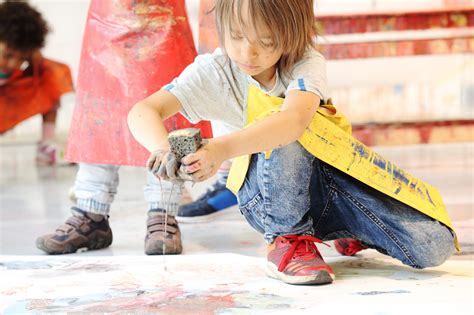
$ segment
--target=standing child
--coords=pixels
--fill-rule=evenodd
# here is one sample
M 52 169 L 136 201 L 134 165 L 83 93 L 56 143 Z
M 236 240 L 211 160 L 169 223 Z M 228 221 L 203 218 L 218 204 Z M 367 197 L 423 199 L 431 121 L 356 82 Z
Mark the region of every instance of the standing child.
M 113 234 L 109 222 L 109 214 L 119 186 L 119 170 L 121 165 L 143 166 L 149 153 L 138 145 L 128 131 L 126 117 L 133 104 L 160 88 L 184 69 L 195 57 L 196 53 L 186 13 L 184 0 L 149 0 L 145 1 L 127 0 L 108 1 L 91 0 L 85 28 L 79 71 L 76 105 L 71 125 L 66 158 L 79 164 L 74 187 L 75 203 L 71 210 L 71 216 L 53 232 L 39 236 L 35 242 L 38 248 L 50 254 L 62 254 L 73 253 L 82 248 L 93 250 L 104 248 L 112 244 Z M 147 172 L 144 196 L 148 206 L 144 247 L 147 255 L 178 254 L 182 252 L 181 233 L 175 216 L 181 196 L 171 183 L 167 182 L 161 184 L 153 174 Z M 194 126 L 182 117 L 174 116 L 165 123 L 169 130 Z M 209 122 L 202 122 L 196 126 L 201 128 L 205 137 L 212 136 Z
M 39 165 L 51 165 L 56 163 L 56 147 L 53 142 L 54 138 L 57 111 L 60 104 L 60 97 L 64 94 L 73 90 L 71 75 L 68 66 L 42 57 L 40 50 L 45 45 L 45 38 L 48 32 L 48 25 L 39 12 L 24 2 L 12 1 L 7 1 L 0 4 L 0 134 L 12 129 L 21 122 L 35 115 L 42 114 L 42 128 L 41 139 L 38 144 L 36 160 Z
M 170 150 L 162 120 L 179 111 L 193 123 L 202 119 L 219 120 L 240 130 L 214 139 L 194 154 L 190 154 L 183 159 L 184 169 L 198 182 L 214 175 L 223 160 L 234 158 L 227 185 L 232 190 L 237 193 L 240 209 L 250 225 L 262 233 L 268 245 L 267 263 L 268 275 L 291 284 L 324 284 L 334 281 L 334 271 L 324 261 L 314 243 L 345 237 L 355 239 L 348 242 L 358 245 L 357 250 L 369 247 L 391 256 L 414 268 L 422 268 L 442 264 L 454 252 L 454 233 L 449 227 L 449 218 L 433 219 L 427 210 L 409 206 L 417 190 L 422 191 L 422 183 L 410 181 L 407 174 L 393 166 L 393 174 L 400 186 L 393 194 L 388 187 L 376 184 L 379 177 L 353 171 L 359 163 L 373 153 L 350 137 L 350 126 L 341 114 L 329 103 L 324 58 L 315 50 L 313 41 L 316 34 L 312 0 L 217 0 L 215 10 L 222 51 L 217 49 L 213 54 L 201 56 L 169 85 L 134 106 L 128 117 L 129 126 L 136 139 L 152 153 Z M 353 147 L 344 148 L 347 154 L 338 160 L 348 159 L 352 162 L 345 168 L 331 153 L 338 144 L 331 142 L 345 137 L 353 143 Z M 156 160 L 151 169 L 168 163 L 167 154 L 151 154 Z M 390 168 L 386 175 L 392 171 L 392 164 L 383 160 Z M 351 154 L 357 150 L 360 161 Z M 381 157 L 377 156 L 378 166 L 382 165 Z M 350 246 L 343 242 L 339 242 L 339 246 Z M 445 211 L 440 205 L 437 212 Z M 409 194 L 407 198 L 396 195 Z

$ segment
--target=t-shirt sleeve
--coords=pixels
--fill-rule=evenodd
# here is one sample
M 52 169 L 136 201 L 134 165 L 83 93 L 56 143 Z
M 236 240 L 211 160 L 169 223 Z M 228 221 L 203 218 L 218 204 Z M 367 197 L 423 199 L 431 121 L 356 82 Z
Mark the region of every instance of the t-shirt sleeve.
M 195 61 L 191 64 L 176 78 L 169 84 L 161 88 L 168 91 L 177 97 L 180 102 L 182 107 L 181 114 L 192 123 L 197 123 L 202 120 L 213 120 L 219 117 L 219 113 L 222 109 L 223 102 L 226 98 L 228 91 L 227 85 L 225 79 L 225 57 L 215 52 L 212 54 L 207 54 L 196 57 Z
M 302 60 L 295 64 L 294 68 L 290 73 L 290 79 L 285 94 L 292 90 L 308 91 L 314 93 L 319 96 L 322 100 L 326 100 L 328 97 L 327 85 L 326 64 L 325 58 L 318 52 L 314 49 L 310 49 L 306 54 Z

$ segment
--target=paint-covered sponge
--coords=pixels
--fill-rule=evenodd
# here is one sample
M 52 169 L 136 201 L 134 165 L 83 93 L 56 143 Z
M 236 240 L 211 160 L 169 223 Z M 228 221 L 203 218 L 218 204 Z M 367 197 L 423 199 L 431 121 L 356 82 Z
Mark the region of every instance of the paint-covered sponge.
M 188 154 L 193 153 L 197 151 L 201 145 L 202 140 L 201 135 L 200 129 L 196 128 L 188 128 L 184 129 L 176 130 L 168 134 L 168 138 L 171 148 L 171 152 L 175 154 L 178 163 L 180 163 L 182 158 Z

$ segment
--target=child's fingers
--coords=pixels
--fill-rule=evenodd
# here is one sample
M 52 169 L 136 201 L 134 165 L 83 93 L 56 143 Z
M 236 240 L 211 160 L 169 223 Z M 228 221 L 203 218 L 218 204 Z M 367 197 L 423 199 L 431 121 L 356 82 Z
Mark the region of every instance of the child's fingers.
M 209 174 L 209 172 L 203 170 L 199 170 L 191 175 L 193 179 L 193 181 L 198 182 L 204 181 L 205 180 L 210 177 Z
M 167 176 L 166 163 L 161 163 L 157 172 L 157 176 L 158 176 L 163 179 L 166 180 L 167 180 Z
M 181 162 L 186 165 L 190 165 L 194 163 L 199 160 L 199 155 L 195 153 L 191 153 L 182 158 Z
M 153 173 L 153 174 L 157 172 L 159 168 L 163 158 L 163 151 L 161 150 L 157 150 L 153 152 L 152 152 L 146 163 L 146 166 L 149 171 Z
M 150 165 L 149 170 L 154 174 L 158 171 L 161 164 L 161 161 L 156 155 L 152 161 L 151 161 Z
M 155 162 L 155 158 L 156 157 L 153 156 L 149 157 L 146 163 L 146 168 L 150 171 L 152 170 L 154 162 Z
M 197 160 L 199 161 L 194 162 L 193 164 L 184 166 L 185 171 L 189 174 L 190 174 L 194 173 L 198 171 L 202 168 L 201 161 Z
M 178 167 L 176 159 L 174 154 L 166 164 L 166 173 L 168 177 L 172 179 L 176 179 L 177 177 L 177 173 Z

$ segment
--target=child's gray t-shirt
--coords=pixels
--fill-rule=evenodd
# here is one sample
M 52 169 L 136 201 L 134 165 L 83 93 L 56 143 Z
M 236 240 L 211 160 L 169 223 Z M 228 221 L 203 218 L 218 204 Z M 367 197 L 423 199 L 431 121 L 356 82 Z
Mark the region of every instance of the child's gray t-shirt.
M 298 62 L 290 72 L 290 77 L 281 76 L 277 71 L 277 78 L 275 86 L 269 91 L 260 86 L 258 82 L 238 68 L 230 59 L 223 55 L 221 49 L 217 49 L 211 54 L 199 55 L 177 78 L 163 88 L 177 97 L 182 106 L 181 112 L 191 123 L 196 123 L 202 120 L 209 120 L 220 121 L 231 131 L 243 128 L 246 122 L 247 98 L 249 84 L 255 85 L 269 95 L 281 97 L 285 97 L 290 90 L 297 90 L 313 92 L 323 100 L 327 100 L 327 83 L 325 63 L 324 57 L 314 49 L 308 50 L 303 59 Z

